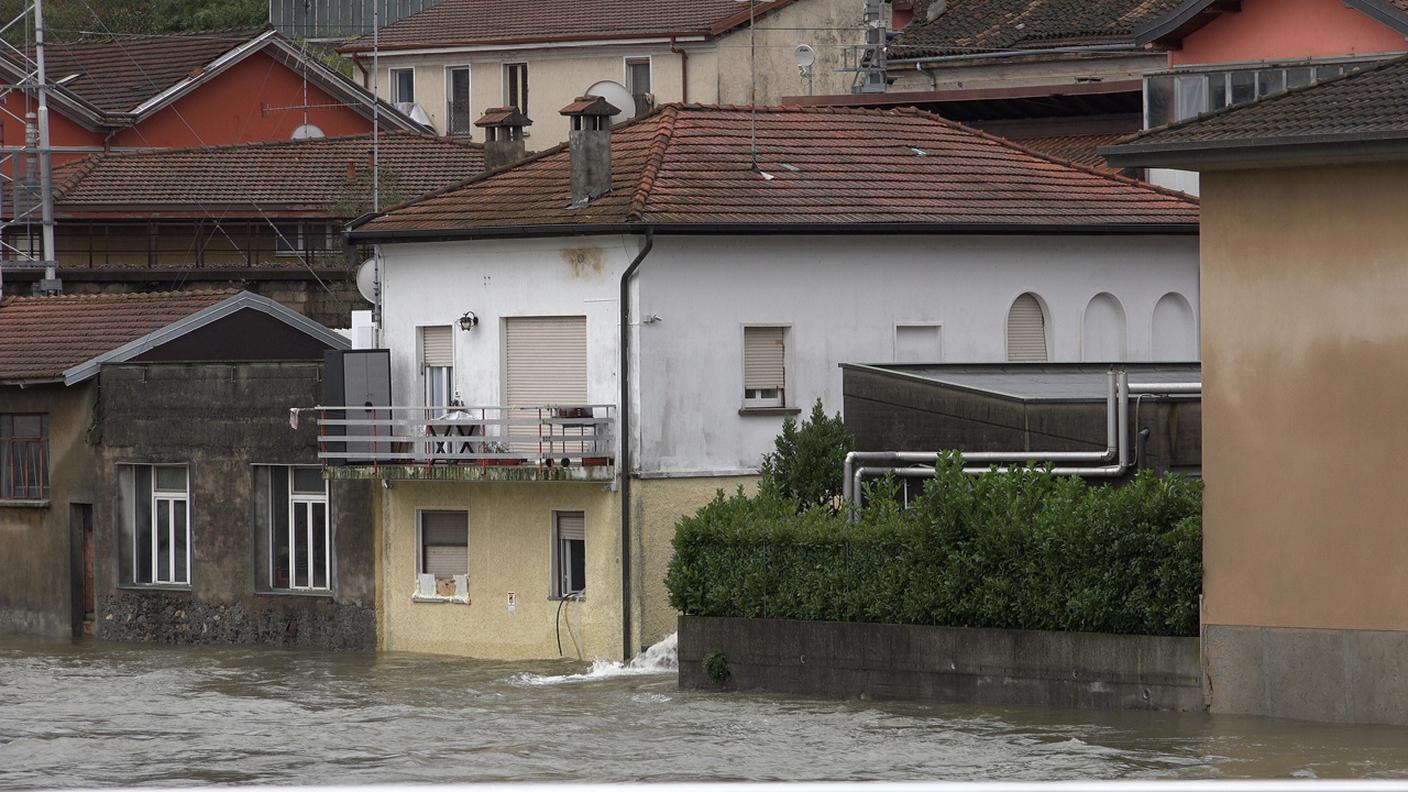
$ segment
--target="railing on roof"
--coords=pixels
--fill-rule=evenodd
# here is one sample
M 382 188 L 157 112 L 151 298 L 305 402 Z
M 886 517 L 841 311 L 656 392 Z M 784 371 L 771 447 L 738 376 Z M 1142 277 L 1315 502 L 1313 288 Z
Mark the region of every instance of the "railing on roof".
M 282 34 L 295 39 L 341 40 L 372 33 L 374 19 L 378 18 L 383 27 L 411 15 L 440 4 L 444 0 L 310 0 L 271 0 L 269 7 L 269 23 Z
M 296 428 L 301 414 L 310 413 L 317 415 L 319 458 L 323 465 L 380 466 L 445 466 L 514 467 L 526 465 L 542 468 L 598 468 L 614 466 L 615 405 L 589 405 L 405 407 L 359 406 L 321 406 L 291 410 L 291 424 Z

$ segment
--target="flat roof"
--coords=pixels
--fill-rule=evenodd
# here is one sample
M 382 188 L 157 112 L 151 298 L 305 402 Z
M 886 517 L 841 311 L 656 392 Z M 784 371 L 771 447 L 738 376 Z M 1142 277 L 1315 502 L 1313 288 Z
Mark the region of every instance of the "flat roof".
M 1103 401 L 1107 395 L 1107 372 L 1112 368 L 1111 364 L 1084 363 L 914 364 L 883 363 L 879 364 L 842 364 L 843 369 L 867 371 L 928 382 L 933 384 L 1024 401 L 1063 401 L 1070 402 Z M 1165 383 L 1201 381 L 1201 363 L 1125 363 L 1114 366 L 1128 372 L 1131 381 Z

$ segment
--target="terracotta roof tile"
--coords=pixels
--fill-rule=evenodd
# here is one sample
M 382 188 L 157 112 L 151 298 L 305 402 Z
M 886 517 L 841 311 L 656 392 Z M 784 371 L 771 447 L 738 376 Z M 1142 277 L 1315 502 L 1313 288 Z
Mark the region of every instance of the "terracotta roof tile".
M 1408 135 L 1408 57 L 1399 57 L 1325 82 L 1268 96 L 1247 104 L 1230 107 L 1181 122 L 1150 130 L 1126 139 L 1118 148 L 1134 150 L 1140 147 L 1244 143 L 1291 138 L 1306 140 L 1318 137 L 1374 135 Z
M 945 10 L 931 21 L 917 21 L 905 28 L 890 45 L 890 58 L 905 58 L 987 52 L 1000 50 L 1133 42 L 1135 30 L 1144 23 L 1169 11 L 1181 4 L 1182 0 L 948 0 Z
M 667 105 L 653 114 L 616 128 L 612 142 L 613 190 L 581 208 L 570 209 L 570 155 L 564 146 L 552 149 L 511 168 L 439 192 L 388 212 L 357 229 L 362 233 L 426 230 L 442 231 L 526 226 L 652 224 L 845 224 L 892 223 L 1015 225 L 1062 227 L 1114 224 L 1196 224 L 1197 202 L 1184 195 L 1069 163 L 913 109 L 759 108 L 756 115 L 757 161 L 769 180 L 752 170 L 749 110 L 745 107 Z
M 97 154 L 55 169 L 56 203 L 60 213 L 98 206 L 133 205 L 186 206 L 205 210 L 213 206 L 259 205 L 266 213 L 285 208 L 326 208 L 342 199 L 351 179 L 369 179 L 373 139 L 368 135 L 147 152 Z M 478 174 L 484 166 L 482 145 L 416 133 L 382 133 L 379 143 L 383 189 L 409 199 Z
M 1127 136 L 1127 133 L 1107 133 L 1103 134 L 1028 137 L 1015 135 L 1008 138 L 1019 144 L 1043 153 L 1078 164 L 1110 172 L 1116 172 L 1097 151 L 1100 147 L 1110 145 Z
M 749 8 L 735 0 L 447 0 L 439 5 L 390 24 L 379 32 L 379 46 L 384 49 L 476 44 L 649 37 L 677 35 L 712 35 L 738 24 L 746 24 Z M 371 50 L 371 36 L 365 36 L 344 47 L 342 51 Z M 760 14 L 789 3 L 793 0 L 759 1 L 756 11 Z
M 239 293 L 231 290 L 49 296 L 41 297 L 8 297 L 0 301 L 0 381 L 50 380 L 60 378 L 67 369 L 119 347 Z

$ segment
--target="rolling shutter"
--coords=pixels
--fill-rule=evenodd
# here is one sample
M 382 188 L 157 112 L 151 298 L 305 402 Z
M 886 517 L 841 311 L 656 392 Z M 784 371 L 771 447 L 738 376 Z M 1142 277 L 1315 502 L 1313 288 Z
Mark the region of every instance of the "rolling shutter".
M 468 573 L 468 522 L 466 512 L 422 512 L 421 539 L 423 550 L 423 572 L 438 578 L 450 578 Z
M 1048 360 L 1046 337 L 1045 317 L 1041 307 L 1034 295 L 1028 293 L 1020 296 L 1013 304 L 1010 310 L 1007 322 L 1007 359 L 1013 362 L 1043 362 Z
M 584 316 L 511 318 L 506 320 L 506 402 L 510 406 L 583 405 L 588 401 L 586 320 Z
M 453 338 L 451 326 L 420 327 L 421 354 L 422 366 L 429 367 L 448 367 L 453 366 Z
M 580 512 L 564 512 L 557 514 L 557 528 L 559 540 L 585 540 L 585 525 L 584 514 Z
M 744 389 L 752 390 L 783 389 L 785 384 L 785 346 L 784 342 L 785 328 L 779 327 L 745 327 L 744 332 Z

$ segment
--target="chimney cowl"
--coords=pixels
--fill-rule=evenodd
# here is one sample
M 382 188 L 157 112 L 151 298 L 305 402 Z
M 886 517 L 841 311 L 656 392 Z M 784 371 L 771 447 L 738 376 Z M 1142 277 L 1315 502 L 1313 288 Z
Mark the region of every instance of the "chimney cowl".
M 498 169 L 524 158 L 526 154 L 524 128 L 531 125 L 532 121 L 519 109 L 512 106 L 487 109 L 474 125 L 485 129 L 484 153 L 486 170 Z
M 602 97 L 594 96 L 581 96 L 562 109 L 561 114 L 570 118 L 570 125 L 568 142 L 571 162 L 572 208 L 581 208 L 593 199 L 610 191 L 612 184 L 611 147 L 611 118 L 622 112 Z

